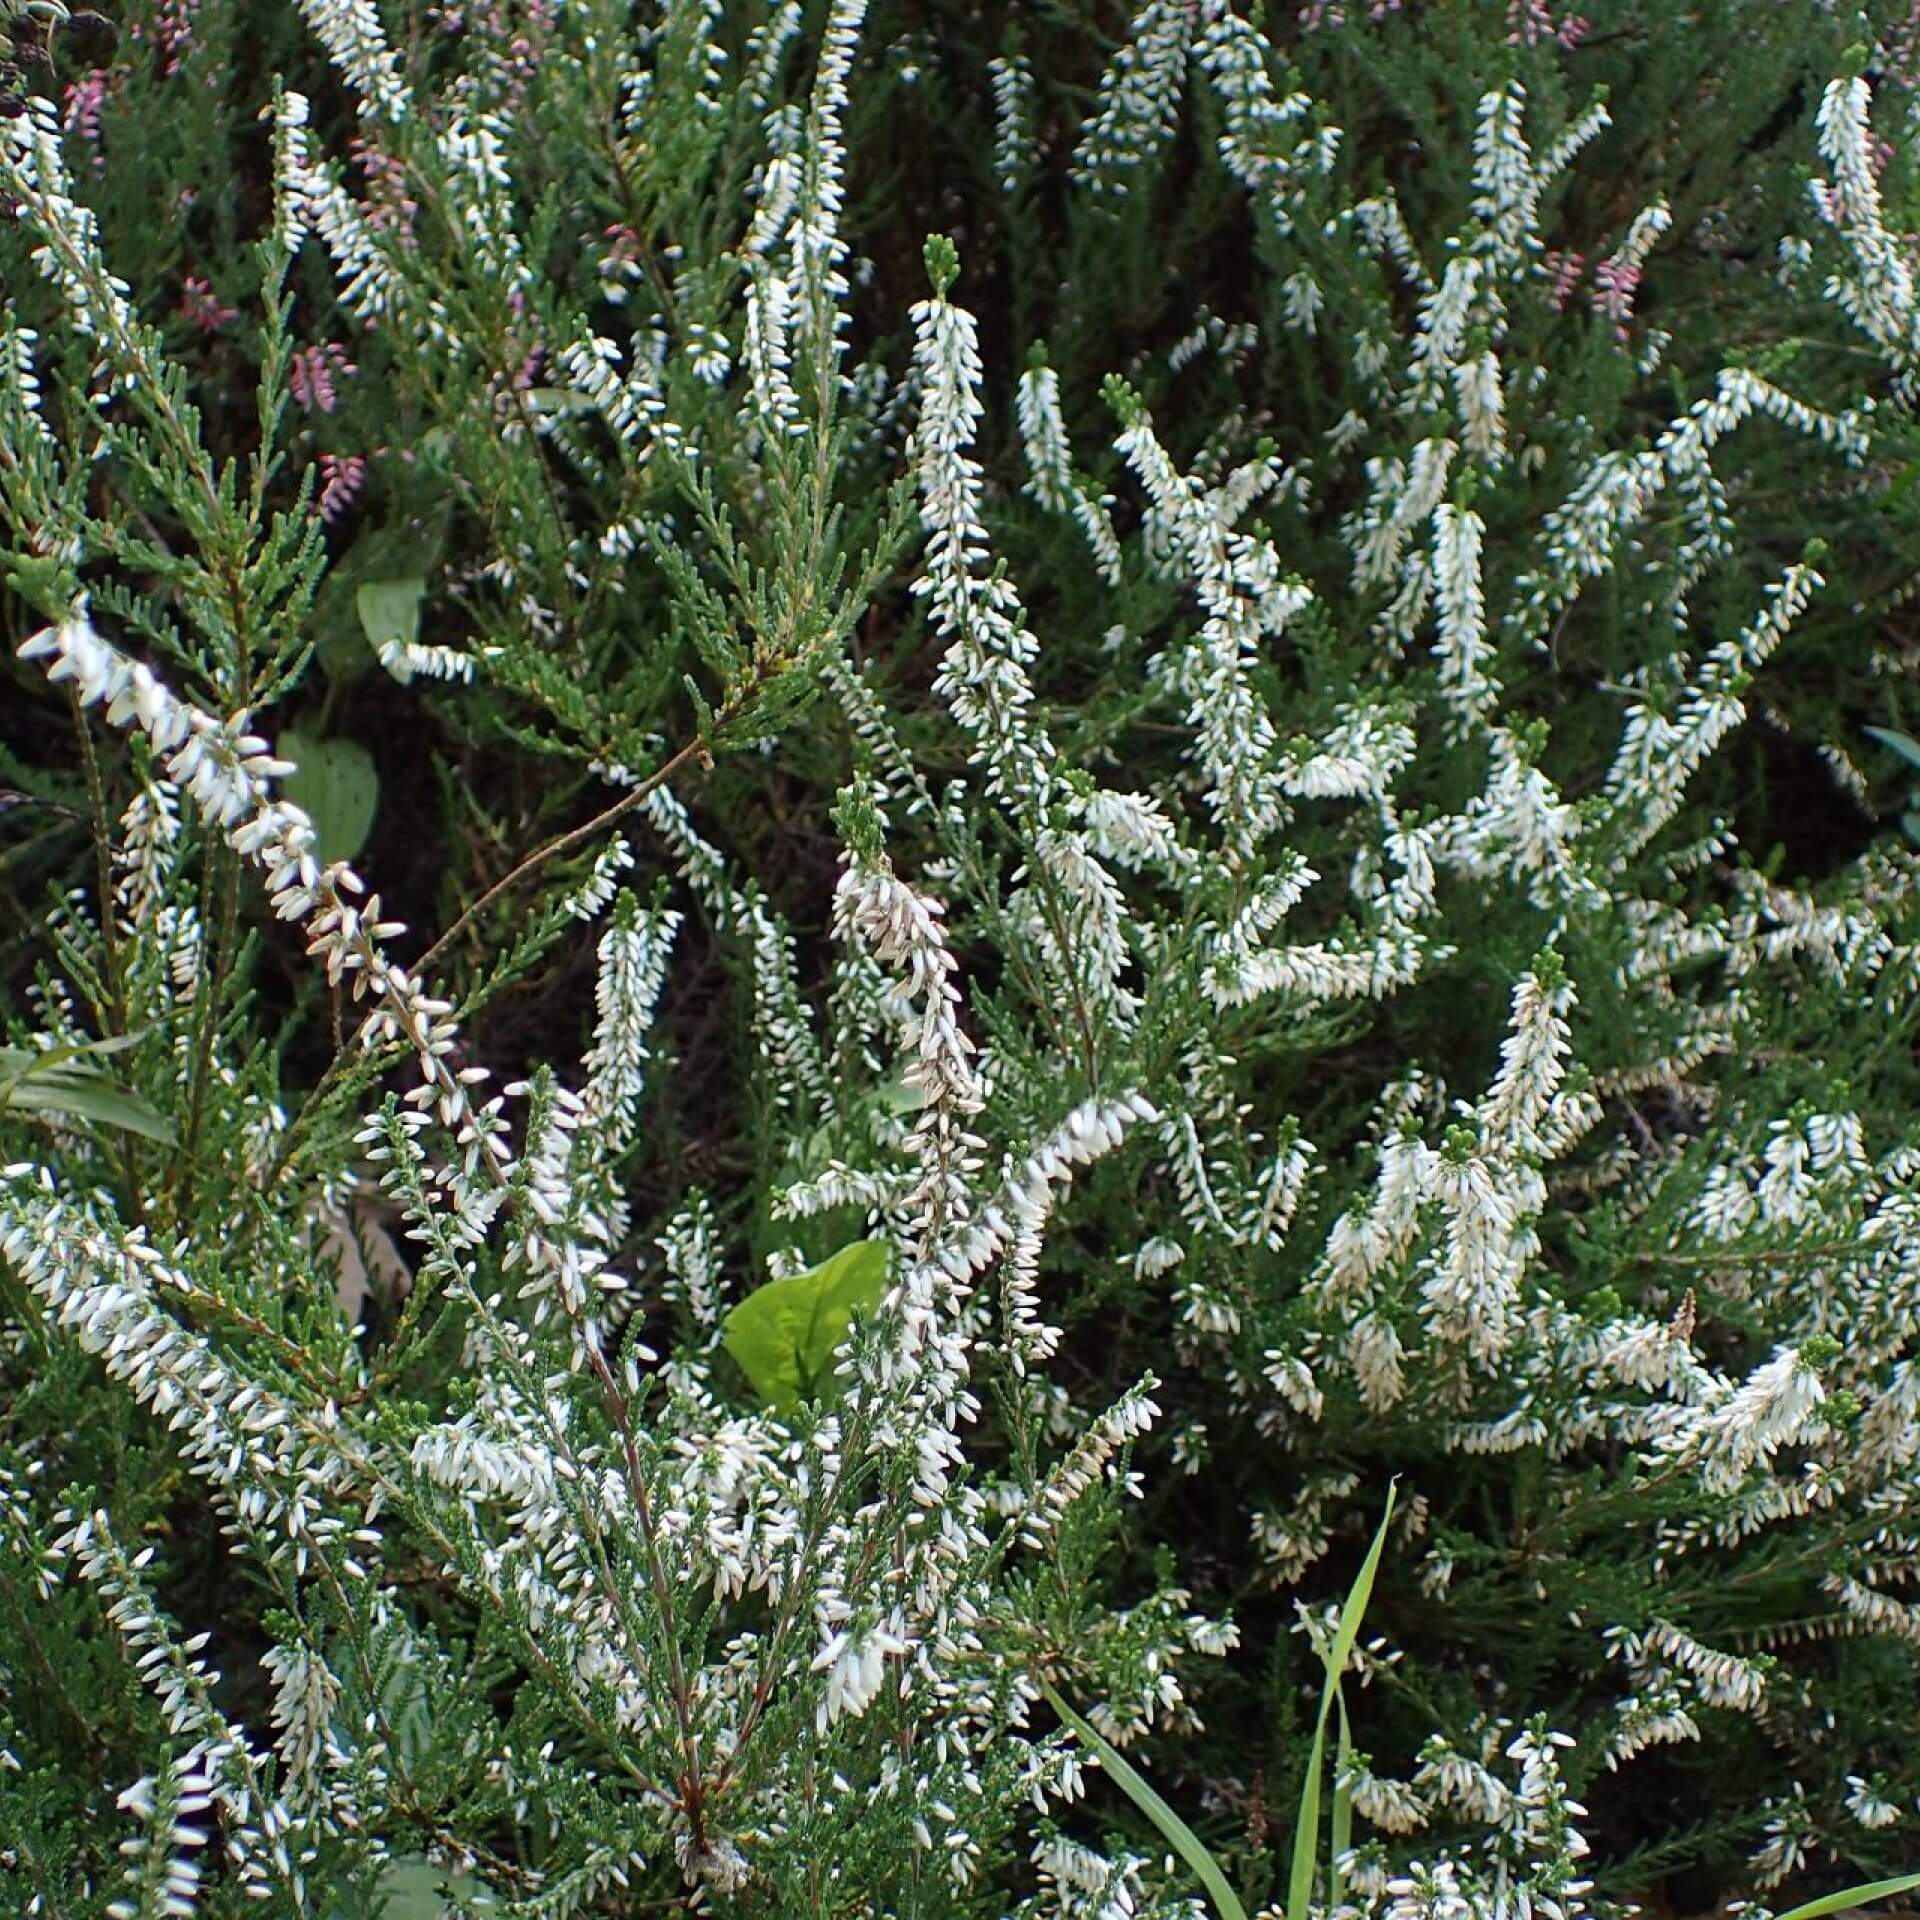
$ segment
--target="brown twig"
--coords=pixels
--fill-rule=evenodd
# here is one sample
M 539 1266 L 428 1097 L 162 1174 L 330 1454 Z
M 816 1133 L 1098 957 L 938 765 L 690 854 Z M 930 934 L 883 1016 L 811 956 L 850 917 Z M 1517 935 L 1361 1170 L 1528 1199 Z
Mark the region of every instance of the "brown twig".
M 549 860 L 610 827 L 631 812 L 691 761 L 708 759 L 703 743 L 697 738 L 685 744 L 656 771 L 591 820 L 560 835 L 530 853 L 467 908 L 420 957 L 414 968 L 416 975 L 423 974 L 488 905 Z

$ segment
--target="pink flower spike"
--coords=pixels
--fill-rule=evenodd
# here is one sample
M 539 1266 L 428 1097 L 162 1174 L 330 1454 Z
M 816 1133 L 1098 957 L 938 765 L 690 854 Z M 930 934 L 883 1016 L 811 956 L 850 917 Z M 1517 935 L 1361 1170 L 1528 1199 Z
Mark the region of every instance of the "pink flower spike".
M 318 457 L 323 482 L 318 501 L 318 510 L 323 520 L 331 524 L 345 514 L 364 485 L 367 468 L 366 458 L 356 455 L 337 456 L 326 452 Z
M 220 302 L 207 281 L 198 276 L 189 276 L 184 283 L 178 312 L 207 334 L 215 333 L 238 316 L 238 310 Z

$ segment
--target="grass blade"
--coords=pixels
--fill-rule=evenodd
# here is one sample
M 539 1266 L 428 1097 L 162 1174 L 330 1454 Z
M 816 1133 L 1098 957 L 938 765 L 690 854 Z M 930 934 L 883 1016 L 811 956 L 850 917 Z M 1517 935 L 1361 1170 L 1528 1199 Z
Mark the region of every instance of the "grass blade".
M 1827 1916 L 1852 1909 L 1920 1887 L 1920 1872 L 1863 1884 L 1815 1899 L 1776 1916 L 1776 1920 L 1823 1920 Z
M 1350 1657 L 1366 1610 L 1369 1604 L 1397 1495 L 1397 1479 L 1389 1483 L 1383 1516 L 1371 1546 L 1345 1603 L 1330 1658 L 1330 1680 L 1335 1686 Z
M 1329 1866 L 1330 1904 L 1336 1908 L 1343 1904 L 1346 1890 L 1340 1862 L 1352 1845 L 1353 1795 L 1345 1778 L 1352 1759 L 1351 1731 L 1343 1694 L 1336 1684 L 1334 1698 L 1338 1724 L 1332 1804 Z
M 1068 1704 L 1051 1684 L 1043 1679 L 1038 1684 L 1057 1715 L 1099 1759 L 1104 1771 L 1136 1804 L 1200 1879 L 1222 1920 L 1246 1920 L 1245 1911 L 1211 1852 L 1114 1746 Z
M 1326 1658 L 1327 1674 L 1302 1791 L 1294 1841 L 1287 1909 L 1288 1920 L 1307 1920 L 1318 1848 L 1322 1774 L 1324 1767 L 1327 1726 L 1340 1678 L 1350 1656 L 1370 1597 L 1393 1511 L 1398 1483 L 1390 1481 L 1384 1514 L 1369 1551 L 1345 1602 L 1332 1647 Z
M 125 1130 L 162 1144 L 175 1144 L 177 1135 L 171 1122 L 144 1100 L 100 1075 L 69 1070 L 17 1079 L 0 1090 L 0 1109 L 69 1115 Z
M 1920 744 L 1906 734 L 1895 730 L 1870 725 L 1862 728 L 1863 732 L 1893 752 L 1912 766 L 1920 767 Z

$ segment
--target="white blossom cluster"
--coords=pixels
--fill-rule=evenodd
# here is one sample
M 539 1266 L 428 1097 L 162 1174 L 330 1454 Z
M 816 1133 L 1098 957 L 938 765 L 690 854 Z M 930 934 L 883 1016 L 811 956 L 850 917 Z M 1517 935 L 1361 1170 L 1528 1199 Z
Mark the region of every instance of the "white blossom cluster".
M 500 507 L 475 579 L 515 630 L 469 647 L 377 644 L 406 700 L 461 697 L 463 682 L 536 703 L 620 796 L 527 926 L 582 964 L 577 1058 L 520 1063 L 495 1092 L 460 990 L 345 863 L 324 864 L 252 675 L 175 650 L 142 602 L 98 583 L 132 536 L 86 518 L 86 470 L 27 556 L 66 584 L 20 649 L 82 720 L 118 730 L 123 785 L 103 822 L 98 893 L 51 909 L 36 1049 L 90 1045 L 83 1006 L 111 1006 L 141 1103 L 191 1089 L 171 1141 L 1 1107 L 0 1256 L 34 1339 L 86 1357 L 171 1443 L 272 1599 L 256 1676 L 217 1671 L 215 1642 L 168 1620 L 110 1508 L 0 1460 L 0 1554 L 43 1598 L 92 1595 L 156 1708 L 164 1750 L 114 1787 L 127 1836 L 107 1913 L 182 1915 L 224 1874 L 248 1898 L 326 1912 L 326 1875 L 379 1875 L 401 1831 L 556 1920 L 648 1883 L 718 1911 L 809 1875 L 813 1911 L 880 1911 L 846 1861 L 867 1822 L 888 1822 L 925 1909 L 985 1910 L 1011 1858 L 1024 1879 L 1000 1910 L 1042 1920 L 1195 1911 L 1174 1867 L 1086 1836 L 1082 1755 L 1045 1717 L 1043 1681 L 1121 1745 L 1203 1735 L 1193 1670 L 1237 1653 L 1218 1567 L 1148 1572 L 1131 1527 L 1169 1487 L 1198 1510 L 1225 1490 L 1246 1587 L 1296 1602 L 1310 1654 L 1374 1468 L 1409 1461 L 1390 1606 L 1435 1620 L 1566 1598 L 1564 1631 L 1603 1678 L 1578 1746 L 1595 1795 L 1736 1721 L 1786 1769 L 1816 1754 L 1755 1816 L 1753 1876 L 1783 1885 L 1847 1833 L 1897 1832 L 1917 1805 L 1893 1760 L 1824 1719 L 1799 1641 L 1920 1648 L 1920 1146 L 1887 1119 L 1885 1068 L 1920 994 L 1920 859 L 1883 839 L 1837 880 L 1802 881 L 1755 862 L 1700 796 L 1774 695 L 1828 576 L 1750 532 L 1745 448 L 1769 434 L 1825 483 L 1865 486 L 1889 443 L 1891 409 L 1800 397 L 1791 357 L 1713 366 L 1674 399 L 1646 385 L 1673 344 L 1638 308 L 1679 238 L 1667 199 L 1624 201 L 1593 245 L 1593 287 L 1550 250 L 1566 177 L 1608 128 L 1545 90 L 1481 80 L 1426 199 L 1457 211 L 1420 222 L 1389 184 L 1354 198 L 1342 133 L 1259 22 L 1231 0 L 1142 0 L 1080 118 L 1011 40 L 987 70 L 984 168 L 1013 232 L 1050 160 L 1088 245 L 1131 233 L 1185 127 L 1244 198 L 1272 298 L 1183 315 L 1156 352 L 1115 346 L 1104 434 L 1073 414 L 1073 383 L 1036 350 L 1001 391 L 941 239 L 909 331 L 853 366 L 864 0 L 750 9 L 673 0 L 612 44 L 563 13 L 586 83 L 606 69 L 606 164 L 626 202 L 567 305 L 537 262 L 528 128 L 499 100 L 508 61 L 441 90 L 367 0 L 301 0 L 376 163 L 427 207 L 418 232 L 316 147 L 314 105 L 278 92 L 273 243 L 287 260 L 309 236 L 349 315 L 482 382 Z M 1572 1735 L 1457 1661 L 1462 1714 L 1397 1763 L 1350 1742 L 1334 1785 L 1364 1829 L 1319 1910 L 1351 1920 L 1577 1920 L 1592 1908 Z M 190 444 L 176 379 L 76 197 L 54 108 L 0 120 L 1 179 L 51 309 L 96 364 L 72 393 L 11 303 L 0 309 L 0 443 L 10 502 L 59 495 L 75 401 L 122 455 L 138 434 Z M 1824 298 L 1900 380 L 1917 351 L 1912 249 L 1888 224 L 1872 93 L 1836 79 L 1818 109 Z M 826 695 L 820 741 L 849 746 L 820 866 L 754 874 L 730 848 L 793 844 L 696 783 L 724 752 L 784 774 L 762 699 Z M 230 873 L 299 941 L 339 1055 L 303 1108 L 237 1037 Z M 1338 365 L 1337 422 L 1309 440 L 1238 394 L 1216 419 L 1185 417 L 1208 381 L 1249 387 L 1280 351 Z M 1649 423 L 1636 443 L 1559 403 L 1559 316 Z M 664 560 L 671 610 L 632 683 L 605 623 L 649 555 Z M 402 1283 L 348 1305 L 345 1262 L 310 1229 L 380 1218 Z M 883 1276 L 822 1336 L 780 1306 L 831 1266 L 837 1245 Z M 840 530 L 869 506 L 880 551 L 918 543 L 888 622 Z M 1824 1088 L 1806 1038 L 1865 1008 L 1886 1043 Z M 740 1085 L 671 1087 L 692 1029 L 736 1028 Z M 434 1809 L 468 1796 L 552 1869 L 491 1856 Z M 674 1164 L 687 1111 L 725 1116 L 718 1172 Z M 687 639 L 693 707 L 632 690 Z M 1586 684 L 1597 604 L 1627 633 L 1610 677 Z M 1468 1538 L 1467 1508 L 1511 1497 L 1513 1538 Z M 1723 1605 L 1777 1575 L 1805 1616 Z M 799 1385 L 755 1371 L 755 1313 Z M 1359 1687 L 1400 1661 L 1383 1638 L 1356 1650 Z
M 750 1641 L 700 1680 L 633 1663 L 629 1630 L 583 1540 L 623 1534 L 658 1572 L 657 1607 L 692 1583 L 809 1607 L 818 1624 L 819 1730 L 866 1713 L 924 1647 L 945 1645 L 962 1673 L 978 1647 L 972 1590 L 988 1541 L 954 1477 L 965 1461 L 956 1432 L 975 1412 L 966 1353 L 979 1328 L 966 1281 L 1006 1250 L 1005 1308 L 1012 1337 L 1042 1366 L 1053 1340 L 1031 1317 L 1031 1282 L 1052 1197 L 1155 1111 L 1139 1098 L 1084 1106 L 983 1196 L 969 1119 L 981 1103 L 936 908 L 872 863 L 850 864 L 838 908 L 846 930 L 900 977 L 886 992 L 919 1116 L 902 1143 L 920 1167 L 890 1205 L 901 1234 L 902 1278 L 848 1400 L 849 1431 L 811 1462 L 766 1421 L 724 1422 L 700 1373 L 682 1373 L 670 1449 L 609 1478 L 577 1450 L 572 1402 L 536 1372 L 538 1329 L 549 1311 L 571 1329 L 572 1353 L 622 1427 L 650 1352 L 632 1342 L 614 1370 L 598 1306 L 628 1213 L 609 1171 L 632 1137 L 651 1024 L 678 914 L 647 915 L 615 898 L 601 945 L 600 1022 L 581 1095 L 540 1078 L 505 1090 L 529 1108 L 524 1149 L 507 1147 L 500 1102 L 468 1104 L 481 1070 L 448 1065 L 457 1037 L 448 1013 L 381 951 L 400 929 L 353 904 L 359 884 L 345 867 L 318 868 L 305 816 L 269 791 L 282 768 L 240 721 L 215 723 L 106 645 L 82 612 L 26 649 L 166 754 L 169 780 L 129 811 L 123 860 L 129 932 L 167 895 L 179 791 L 260 866 L 282 915 L 306 921 L 328 977 L 383 996 L 366 1041 L 410 1043 L 425 1074 L 419 1098 L 369 1123 L 361 1138 L 427 1254 L 417 1278 L 464 1292 L 477 1318 L 469 1350 L 499 1384 L 473 1412 L 420 1434 L 399 1459 L 275 1402 L 150 1302 L 200 1290 L 149 1257 L 138 1237 L 79 1240 L 45 1173 L 11 1168 L 5 1257 L 146 1401 L 187 1433 L 242 1524 L 300 1577 L 357 1533 L 336 1505 L 376 1489 L 432 1519 L 456 1576 L 528 1620 L 554 1668 L 615 1702 L 616 1723 L 634 1738 L 698 1738 L 660 1711 L 663 1699 L 699 1700 L 720 1753 L 744 1737 L 765 1703 Z M 941 1524 L 908 1558 L 901 1602 L 878 1613 L 852 1598 L 870 1541 L 894 1524 L 889 1503 L 855 1509 L 816 1538 L 801 1520 L 816 1471 L 835 1487 L 880 1440 L 908 1470 L 915 1507 Z M 343 1777 L 361 1763 L 326 1727 L 340 1682 L 310 1648 L 276 1653 L 282 1762 L 301 1799 L 339 1812 Z M 1030 1548 L 1060 1524 L 1152 1417 L 1140 1390 L 1091 1423 L 1021 1502 L 1017 1527 Z M 687 1825 L 674 1841 L 691 1878 L 747 1872 L 736 1841 Z M 992 1700 L 943 1679 L 954 1742 Z M 479 1260 L 491 1240 L 528 1309 L 485 1292 Z M 423 1150 L 431 1123 L 452 1137 L 454 1158 L 437 1168 Z M 488 1511 L 507 1520 L 511 1554 L 488 1542 Z M 779 933 L 762 911 L 756 918 L 779 978 Z M 572 913 L 605 912 L 600 874 Z M 716 903 L 740 900 L 709 865 Z M 704 849 L 682 826 L 694 872 Z M 112 1285 L 73 1275 L 124 1272 Z

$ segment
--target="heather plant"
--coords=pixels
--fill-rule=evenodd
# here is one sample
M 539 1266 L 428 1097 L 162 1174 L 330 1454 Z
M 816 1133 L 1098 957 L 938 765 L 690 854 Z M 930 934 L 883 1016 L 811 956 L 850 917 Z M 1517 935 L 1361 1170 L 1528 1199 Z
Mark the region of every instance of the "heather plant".
M 138 5 L 83 39 L 59 6 L 0 0 L 11 49 L 0 138 L 0 511 L 9 649 L 0 1199 L 0 1868 L 31 1913 L 1192 1915 L 1201 1888 L 1289 1920 L 1611 1912 L 1656 1888 L 1772 1899 L 1911 1865 L 1915 1592 L 1915 857 L 1856 746 L 1914 729 L 1903 607 L 1914 573 L 1912 25 L 1904 10 L 1628 5 L 1595 22 L 1547 5 L 1025 8 L 309 0 L 259 33 L 230 0 Z

